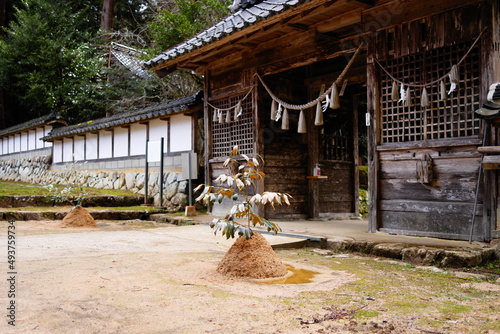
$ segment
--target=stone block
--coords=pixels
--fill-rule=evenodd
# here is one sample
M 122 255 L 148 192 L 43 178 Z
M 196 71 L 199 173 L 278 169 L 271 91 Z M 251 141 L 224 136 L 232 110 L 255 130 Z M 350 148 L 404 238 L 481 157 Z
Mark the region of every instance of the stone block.
M 482 261 L 482 257 L 480 251 L 458 250 L 445 250 L 443 258 L 440 262 L 440 267 L 471 267 L 480 265 Z
M 429 265 L 438 264 L 440 259 L 444 252 L 444 250 L 421 247 L 409 247 L 411 248 L 406 248 L 402 250 L 402 258 L 404 261 L 416 264 L 422 264 Z
M 145 174 L 143 173 L 138 173 L 136 177 L 135 184 L 138 189 L 142 189 L 144 186 L 145 178 Z
M 188 192 L 188 181 L 182 181 L 178 182 L 178 192 L 187 194 Z
M 174 205 L 182 207 L 188 205 L 188 197 L 186 194 L 178 193 L 171 199 L 171 203 Z
M 135 188 L 135 179 L 137 175 L 137 173 L 127 173 L 125 177 L 125 181 L 127 189 L 131 189 Z
M 384 257 L 398 259 L 402 259 L 402 251 L 404 247 L 400 244 L 385 243 L 383 244 L 378 244 L 373 247 L 372 254 L 380 257 Z
M 164 196 L 167 200 L 171 200 L 178 192 L 178 183 L 176 182 L 167 186 L 167 187 L 165 190 Z
M 176 173 L 171 172 L 170 174 L 169 172 L 166 178 L 166 184 L 169 185 L 177 181 L 178 177 L 178 174 Z

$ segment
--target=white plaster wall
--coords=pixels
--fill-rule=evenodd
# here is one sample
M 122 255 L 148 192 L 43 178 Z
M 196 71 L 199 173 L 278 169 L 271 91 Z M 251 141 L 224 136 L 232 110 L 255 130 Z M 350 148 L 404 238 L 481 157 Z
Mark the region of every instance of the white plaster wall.
M 74 139 L 74 157 L 75 161 L 84 161 L 85 159 L 85 137 L 83 136 L 75 136 Z
M 173 115 L 170 119 L 170 152 L 190 151 L 192 147 L 192 117 L 179 114 L 177 115 Z
M 20 151 L 27 151 L 28 149 L 28 132 L 24 132 L 20 133 Z
M 167 143 L 168 133 L 168 122 L 157 119 L 149 121 L 149 141 L 158 141 L 163 137 L 165 141 L 164 149 L 164 153 L 168 151 Z
M 98 134 L 88 133 L 86 135 L 86 154 L 85 159 L 88 160 L 97 159 L 98 157 Z
M 49 134 L 53 127 L 51 126 L 44 126 L 44 136 L 48 136 L 48 134 Z M 53 145 L 52 142 L 44 142 L 44 147 L 51 147 Z
M 14 137 L 15 140 L 14 145 L 14 152 L 20 152 L 21 144 L 21 135 L 19 134 L 15 134 Z
M 142 124 L 137 123 L 133 123 L 130 127 L 130 156 L 139 155 L 145 155 L 145 149 L 147 134 L 146 129 L 147 131 L 147 126 Z
M 28 135 L 28 150 L 35 150 L 36 148 L 36 129 L 32 129 L 34 130 L 29 130 Z
M 62 162 L 62 152 L 63 145 L 61 140 L 56 140 L 58 141 L 54 141 L 53 148 L 53 162 L 56 163 Z
M 73 160 L 73 138 L 64 138 L 63 141 L 63 162 L 72 162 Z
M 114 129 L 114 140 L 113 157 L 121 157 L 128 156 L 129 154 L 128 150 L 129 146 L 128 128 L 126 128 L 118 127 Z
M 2 138 L 0 138 L 0 155 L 3 155 L 4 153 L 4 139 Z
M 38 128 L 36 128 L 35 139 L 35 147 L 38 149 L 43 148 L 45 142 L 40 139 L 43 137 L 44 137 L 44 128 L 42 127 Z
M 112 132 L 110 131 L 106 131 L 103 130 L 99 131 L 99 159 L 110 158 L 112 158 Z
M 14 148 L 15 138 L 14 136 L 9 136 L 8 139 L 8 153 L 10 153 L 14 152 Z

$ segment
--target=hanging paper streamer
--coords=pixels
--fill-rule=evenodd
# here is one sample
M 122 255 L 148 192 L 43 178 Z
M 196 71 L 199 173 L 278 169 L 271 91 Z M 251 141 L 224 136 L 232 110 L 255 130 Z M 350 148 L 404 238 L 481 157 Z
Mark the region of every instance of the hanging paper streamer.
M 429 101 L 428 94 L 426 88 L 424 87 L 422 91 L 421 98 L 421 107 L 425 107 L 429 106 L 430 102 Z
M 237 121 L 238 121 L 241 116 L 243 112 L 242 106 L 241 105 L 241 101 L 239 101 L 236 106 L 234 111 L 235 113 L 234 120 Z
M 231 110 L 228 110 L 226 116 L 225 123 L 230 123 L 231 121 L 232 116 L 231 114 Z
M 323 125 L 324 120 L 323 119 L 323 113 L 324 111 L 322 107 L 322 102 L 320 101 L 317 102 L 316 108 L 315 123 L 313 123 L 317 126 L 319 126 Z M 320 92 L 320 96 L 321 95 L 323 94 L 325 89 L 325 85 L 322 85 Z
M 218 111 L 219 110 L 215 109 L 213 111 L 213 122 L 217 122 L 218 118 Z
M 404 105 L 404 106 L 411 107 L 412 107 L 412 100 L 410 88 L 408 87 L 406 91 L 406 99 Z
M 301 110 L 299 115 L 298 128 L 298 133 L 306 133 L 307 131 L 306 126 L 306 122 L 303 110 Z
M 271 120 L 274 121 L 276 120 L 277 104 L 277 102 L 273 99 L 271 107 Z
M 442 101 L 446 100 L 447 96 L 445 83 L 442 79 L 440 82 L 440 91 L 439 89 L 440 96 L 440 100 Z
M 398 102 L 403 102 L 403 104 L 406 104 L 407 96 L 407 90 L 405 89 L 403 84 L 401 84 L 400 89 L 400 97 Z
M 218 120 L 221 125 L 224 121 L 224 118 L 222 110 L 219 109 L 218 112 Z
M 278 108 L 276 114 L 275 121 L 279 121 L 280 117 L 281 119 L 282 113 L 282 105 L 280 104 L 279 103 Z
M 282 117 L 282 124 L 281 129 L 284 130 L 289 130 L 289 117 L 287 108 L 284 108 L 283 114 Z
M 457 65 L 453 65 L 449 74 L 450 84 L 451 82 L 450 90 L 448 93 L 449 96 L 453 91 L 455 91 L 459 82 L 458 70 Z
M 400 98 L 399 94 L 399 90 L 398 83 L 395 81 L 393 81 L 392 88 L 392 100 L 394 101 L 398 101 Z
M 335 82 L 332 86 L 332 88 L 330 100 L 330 106 L 328 106 L 332 109 L 336 109 L 340 108 L 339 94 L 337 86 Z

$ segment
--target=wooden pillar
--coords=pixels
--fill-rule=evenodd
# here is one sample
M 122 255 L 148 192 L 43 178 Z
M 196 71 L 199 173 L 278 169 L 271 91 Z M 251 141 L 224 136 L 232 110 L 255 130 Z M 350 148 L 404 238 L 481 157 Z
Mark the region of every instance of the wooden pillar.
M 481 71 L 482 77 L 481 98 L 481 102 L 485 102 L 490 85 L 496 82 L 500 82 L 500 3 L 496 0 L 486 0 L 482 6 L 482 29 L 486 29 L 481 39 Z M 485 171 L 483 180 L 477 180 L 483 183 L 484 192 L 483 197 L 483 224 L 485 231 L 485 241 L 489 241 L 494 237 L 500 236 L 491 234 L 500 229 L 500 219 L 498 209 L 499 205 L 498 190 L 498 184 L 499 180 L 498 176 L 499 170 L 490 170 Z M 498 135 L 499 128 L 495 127 L 487 128 L 486 123 L 483 121 L 482 133 L 488 131 L 485 145 L 500 145 Z
M 359 215 L 359 203 L 358 199 L 359 197 L 359 127 L 358 125 L 359 121 L 358 117 L 359 113 L 359 106 L 360 96 L 359 94 L 355 94 L 352 99 L 353 109 L 352 107 L 353 119 L 353 133 L 352 137 L 353 149 L 353 160 L 354 194 L 354 213 L 356 216 Z
M 315 113 L 315 105 L 314 107 L 304 111 L 305 113 L 307 125 L 307 133 L 302 135 L 307 136 L 308 150 L 308 164 L 307 175 L 312 177 L 314 168 L 319 162 L 319 151 L 320 147 L 319 142 L 319 131 L 320 127 L 314 125 Z M 314 218 L 318 218 L 320 213 L 320 179 L 310 178 L 308 180 L 308 201 L 309 217 Z
M 378 77 L 375 64 L 373 60 L 373 53 L 369 52 L 374 48 L 374 42 L 373 40 L 369 43 L 373 46 L 368 48 L 367 61 L 367 111 L 369 114 L 370 120 L 370 124 L 368 128 L 368 155 L 369 177 L 369 232 L 375 233 L 380 226 L 380 215 L 378 202 L 380 200 L 378 195 L 379 193 L 379 160 L 377 152 L 378 136 L 377 137 L 378 127 L 378 117 L 380 113 L 379 94 L 379 88 Z
M 204 152 L 205 184 L 210 185 L 212 184 L 211 175 L 211 168 L 209 158 L 212 154 L 212 138 L 211 134 L 212 130 L 212 119 L 210 114 L 210 110 L 208 102 L 210 95 L 210 85 L 208 80 L 209 76 L 209 71 L 210 70 L 206 69 L 204 75 L 204 88 L 205 86 L 204 93 L 203 107 L 204 121 L 204 134 L 205 138 L 204 145 Z

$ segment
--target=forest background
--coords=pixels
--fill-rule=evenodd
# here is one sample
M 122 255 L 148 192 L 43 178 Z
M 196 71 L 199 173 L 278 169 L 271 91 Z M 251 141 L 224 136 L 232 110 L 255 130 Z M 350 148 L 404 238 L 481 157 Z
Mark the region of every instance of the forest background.
M 190 72 L 179 70 L 160 80 L 153 72 L 137 73 L 124 66 L 112 56 L 111 51 L 114 43 L 135 49 L 140 60 L 147 60 L 214 24 L 229 13 L 228 6 L 231 0 L 0 0 L 0 129 L 57 111 L 72 124 L 89 120 L 186 96 L 202 89 L 204 79 Z

